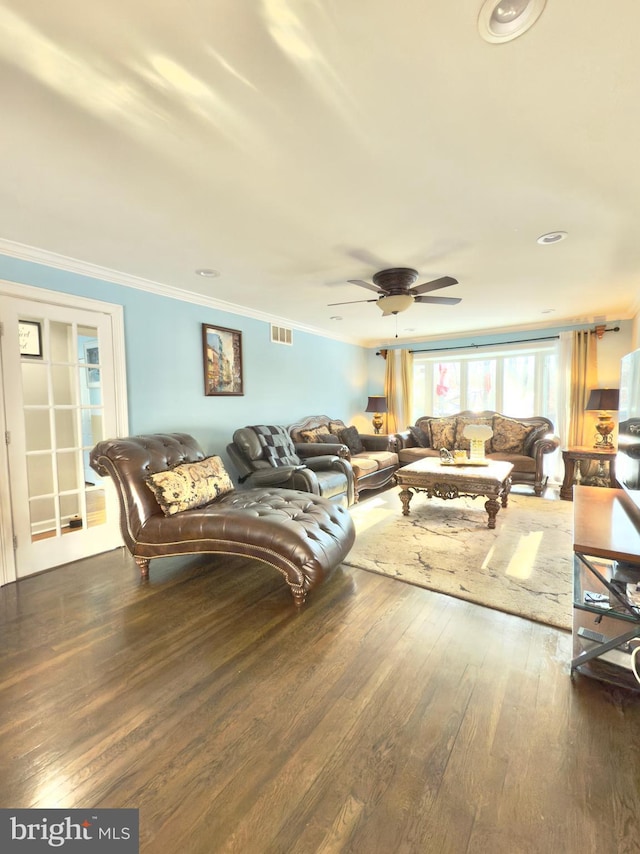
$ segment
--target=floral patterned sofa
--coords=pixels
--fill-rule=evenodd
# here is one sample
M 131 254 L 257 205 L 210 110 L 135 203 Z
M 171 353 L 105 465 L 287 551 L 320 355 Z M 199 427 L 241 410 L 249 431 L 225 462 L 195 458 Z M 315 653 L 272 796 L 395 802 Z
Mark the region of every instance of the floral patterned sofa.
M 492 430 L 492 437 L 485 442 L 485 452 L 488 459 L 507 461 L 513 464 L 512 483 L 532 484 L 536 495 L 541 495 L 548 479 L 544 472 L 544 457 L 558 448 L 560 441 L 550 420 L 541 416 L 512 418 L 490 410 L 478 412 L 466 410 L 446 417 L 423 416 L 417 419 L 415 425 L 395 435 L 400 465 L 406 465 L 426 456 L 439 456 L 442 447 L 450 451 L 459 449 L 469 451 L 470 444 L 464 433 L 466 426 L 472 424 L 488 425 Z

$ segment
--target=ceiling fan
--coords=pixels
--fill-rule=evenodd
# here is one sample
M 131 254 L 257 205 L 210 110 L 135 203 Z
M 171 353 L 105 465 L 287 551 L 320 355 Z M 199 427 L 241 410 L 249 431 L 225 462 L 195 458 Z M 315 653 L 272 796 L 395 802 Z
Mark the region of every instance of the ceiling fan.
M 350 283 L 363 287 L 378 294 L 375 299 L 359 300 L 329 304 L 331 306 L 343 305 L 364 302 L 376 302 L 384 316 L 395 315 L 406 310 L 414 303 L 427 303 L 447 305 L 453 305 L 459 303 L 462 299 L 456 298 L 433 296 L 425 296 L 430 292 L 459 283 L 455 278 L 446 276 L 412 287 L 419 275 L 417 271 L 411 268 L 390 268 L 376 273 L 373 277 L 373 284 L 363 280 L 349 280 Z

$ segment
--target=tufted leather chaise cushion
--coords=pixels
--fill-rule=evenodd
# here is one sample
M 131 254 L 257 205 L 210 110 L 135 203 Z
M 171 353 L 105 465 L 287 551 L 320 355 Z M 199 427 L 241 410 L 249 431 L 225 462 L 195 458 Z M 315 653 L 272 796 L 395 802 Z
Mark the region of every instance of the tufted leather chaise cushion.
M 169 517 L 165 516 L 145 481 L 149 475 L 185 463 L 204 459 L 204 453 L 194 438 L 185 433 L 148 435 L 108 440 L 97 444 L 90 455 L 91 466 L 102 476 L 111 476 L 116 486 L 120 502 L 122 536 L 145 577 L 151 558 L 194 553 L 219 553 L 241 555 L 259 560 L 274 567 L 284 575 L 297 604 L 302 604 L 308 591 L 316 587 L 347 554 L 355 539 L 353 523 L 347 509 L 320 496 L 278 488 L 255 488 L 242 491 L 235 490 L 202 507 L 183 511 Z

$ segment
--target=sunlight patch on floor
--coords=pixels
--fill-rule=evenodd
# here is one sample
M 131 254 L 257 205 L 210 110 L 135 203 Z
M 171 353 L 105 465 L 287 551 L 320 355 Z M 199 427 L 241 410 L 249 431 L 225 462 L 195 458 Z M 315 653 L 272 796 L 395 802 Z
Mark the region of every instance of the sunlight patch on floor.
M 506 568 L 505 573 L 506 576 L 523 580 L 530 577 L 532 574 L 538 552 L 542 543 L 543 531 L 535 531 L 522 535 Z
M 70 792 L 68 779 L 66 775 L 57 772 L 52 768 L 47 774 L 46 779 L 41 780 L 36 789 L 35 797 L 33 803 L 33 808 L 61 809 L 65 807 L 65 803 L 68 802 Z
M 363 532 L 372 528 L 381 522 L 389 518 L 395 511 L 390 510 L 388 503 L 381 497 L 369 500 L 364 504 L 353 505 L 350 509 L 351 515 L 354 522 L 357 534 Z M 397 515 L 401 517 L 401 511 L 400 502 L 398 502 Z

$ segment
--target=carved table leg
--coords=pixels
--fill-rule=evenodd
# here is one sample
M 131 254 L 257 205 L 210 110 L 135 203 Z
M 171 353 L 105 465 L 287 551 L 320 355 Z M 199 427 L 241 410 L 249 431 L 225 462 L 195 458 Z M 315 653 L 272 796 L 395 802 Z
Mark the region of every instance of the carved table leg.
M 133 557 L 140 570 L 141 575 L 142 579 L 149 579 L 149 569 L 150 559 L 139 557 Z
M 402 503 L 402 513 L 405 517 L 409 515 L 409 507 L 411 499 L 413 494 L 410 490 L 405 488 L 400 492 L 399 496 Z
M 565 471 L 563 482 L 560 491 L 560 498 L 564 500 L 573 500 L 573 488 L 575 465 L 576 460 L 572 458 L 565 452 L 563 456 Z
M 500 505 L 498 501 L 492 497 L 486 501 L 485 506 L 489 518 L 487 527 L 490 529 L 494 529 L 496 526 L 496 518 Z
M 503 490 L 501 498 L 501 503 L 503 508 L 506 508 L 508 503 L 508 498 L 510 491 L 512 483 L 511 478 L 508 478 L 505 482 L 503 486 Z

